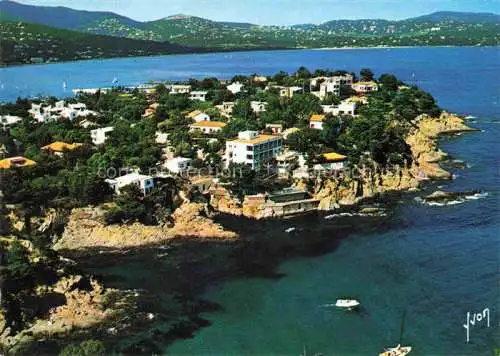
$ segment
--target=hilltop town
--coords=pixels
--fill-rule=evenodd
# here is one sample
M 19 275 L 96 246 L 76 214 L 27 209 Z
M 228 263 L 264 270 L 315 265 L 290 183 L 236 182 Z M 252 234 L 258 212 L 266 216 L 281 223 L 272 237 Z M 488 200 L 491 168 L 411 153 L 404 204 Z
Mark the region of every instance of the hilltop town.
M 388 74 L 375 75 L 368 67 L 356 73 L 318 69 L 313 72 L 301 66 L 295 73 L 279 72 L 272 76 L 238 75 L 229 80 L 213 78 L 193 79 L 182 83 L 160 82 L 129 88 L 124 87 L 75 89 L 75 98 L 60 100 L 55 98 L 18 100 L 0 107 L 0 159 L 2 218 L 0 222 L 3 251 L 20 257 L 10 271 L 40 268 L 50 259 L 32 257 L 33 253 L 44 255 L 45 251 L 94 253 L 96 248 L 120 249 L 155 244 L 180 238 L 234 240 L 239 236 L 212 221 L 213 215 L 223 213 L 254 219 L 277 218 L 320 210 L 331 211 L 356 204 L 390 191 L 414 190 L 430 179 L 449 179 L 450 175 L 436 163 L 447 155 L 438 149 L 435 140 L 439 134 L 470 130 L 460 118 L 442 111 L 431 95 Z M 14 347 L 19 346 L 16 330 L 33 328 L 37 312 L 27 313 L 30 298 L 18 297 L 4 301 L 2 342 Z M 84 324 L 70 324 L 75 328 L 87 328 L 103 320 L 79 309 L 87 317 Z M 8 272 L 5 279 L 24 280 L 28 275 Z M 31 282 L 23 285 L 23 296 L 31 295 Z M 100 301 L 88 306 L 77 306 L 84 309 L 100 308 Z M 30 331 L 41 338 L 46 331 L 34 330 Z M 53 332 L 66 333 L 68 325 L 63 327 Z

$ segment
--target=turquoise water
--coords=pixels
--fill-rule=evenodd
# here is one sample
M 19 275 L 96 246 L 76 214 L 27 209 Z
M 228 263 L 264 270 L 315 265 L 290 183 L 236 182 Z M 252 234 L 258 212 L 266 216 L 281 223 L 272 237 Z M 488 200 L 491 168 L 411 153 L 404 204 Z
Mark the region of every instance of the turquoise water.
M 175 56 L 79 62 L 0 69 L 0 79 L 5 86 L 0 91 L 0 100 L 10 100 L 20 95 L 50 94 L 62 95 L 62 81 L 67 81 L 68 88 L 106 86 L 117 76 L 121 85 L 132 85 L 151 80 L 210 76 L 227 77 L 240 73 L 272 73 L 282 69 L 291 71 L 302 65 L 312 68 L 323 67 L 357 70 L 362 67 L 372 67 L 376 73 L 391 72 L 410 82 L 414 73 L 417 84 L 435 96 L 441 106 L 451 111 L 477 116 L 472 125 L 484 130 L 441 141 L 441 147 L 455 157 L 468 163 L 466 170 L 453 169 L 456 180 L 436 184 L 449 191 L 480 189 L 488 193 L 483 198 L 449 206 L 424 206 L 411 196 L 402 198 L 391 205 L 389 218 L 379 222 L 361 221 L 355 218 L 326 220 L 317 214 L 278 222 L 240 222 L 242 234 L 268 241 L 283 236 L 285 227 L 296 226 L 301 232 L 288 238 L 309 244 L 319 240 L 324 244 L 292 253 L 284 247 L 273 256 L 264 242 L 261 249 L 240 250 L 234 255 L 215 251 L 206 261 L 189 263 L 191 255 L 181 255 L 187 265 L 180 269 L 162 263 L 163 259 L 153 252 L 104 261 L 107 265 L 94 264 L 93 269 L 106 277 L 108 285 L 131 288 L 144 288 L 159 306 L 147 305 L 148 309 L 156 312 L 172 301 L 166 295 L 173 277 L 187 295 L 201 293 L 194 285 L 196 280 L 209 287 L 201 296 L 220 305 L 219 310 L 202 315 L 213 324 L 197 331 L 192 338 L 171 343 L 149 329 L 146 337 L 161 345 L 165 353 L 176 355 L 299 355 L 304 348 L 327 355 L 372 355 L 399 342 L 402 315 L 406 313 L 403 342 L 414 347 L 413 355 L 490 355 L 494 346 L 499 346 L 499 312 L 500 172 L 499 141 L 500 133 L 499 84 L 500 60 L 498 48 L 402 48 L 396 49 L 323 50 L 288 51 Z M 484 323 L 471 327 L 470 342 L 466 343 L 465 324 L 467 312 L 481 312 L 485 307 L 491 310 L 491 325 L 488 329 Z M 345 296 L 356 296 L 363 303 L 360 313 L 344 313 L 325 305 Z M 273 278 L 252 277 L 249 272 L 265 260 L 271 266 Z M 240 266 L 235 275 L 225 271 L 230 279 L 221 284 L 220 271 Z M 346 227 L 355 232 L 344 238 Z M 432 192 L 434 185 L 420 194 Z
M 299 258 L 282 264 L 277 272 L 285 276 L 278 280 L 255 278 L 235 280 L 211 289 L 205 297 L 220 304 L 223 310 L 203 315 L 214 324 L 197 333 L 194 338 L 174 343 L 167 352 L 174 355 L 263 355 L 270 354 L 299 355 L 305 344 L 310 352 L 320 352 L 326 355 L 375 355 L 384 348 L 398 343 L 403 312 L 406 312 L 403 342 L 413 346 L 415 355 L 488 355 L 499 342 L 499 243 L 500 239 L 499 198 L 499 142 L 500 132 L 498 103 L 499 85 L 496 79 L 499 68 L 498 51 L 493 49 L 452 49 L 393 50 L 383 54 L 389 63 L 378 63 L 379 58 L 372 58 L 373 51 L 357 51 L 357 63 L 373 67 L 382 66 L 395 73 L 427 73 L 420 85 L 437 97 L 442 106 L 452 111 L 467 113 L 479 117 L 473 125 L 485 131 L 444 140 L 440 145 L 456 158 L 468 162 L 469 169 L 454 171 L 457 179 L 443 184 L 442 189 L 451 191 L 481 189 L 489 194 L 484 198 L 456 205 L 428 207 L 411 199 L 404 199 L 395 207 L 389 224 L 376 232 L 352 235 L 342 241 L 333 252 L 314 258 Z M 312 216 L 306 223 L 296 223 L 303 230 L 297 238 L 307 239 L 314 235 L 336 234 L 336 225 Z M 343 296 L 358 296 L 363 307 L 361 314 L 349 314 L 324 306 Z M 467 312 L 479 312 L 488 307 L 491 312 L 491 325 L 488 329 L 484 323 L 470 329 L 470 343 L 466 343 L 465 325 Z M 343 68 L 346 53 L 341 53 L 338 62 Z M 329 52 L 320 56 L 335 56 L 336 52 Z

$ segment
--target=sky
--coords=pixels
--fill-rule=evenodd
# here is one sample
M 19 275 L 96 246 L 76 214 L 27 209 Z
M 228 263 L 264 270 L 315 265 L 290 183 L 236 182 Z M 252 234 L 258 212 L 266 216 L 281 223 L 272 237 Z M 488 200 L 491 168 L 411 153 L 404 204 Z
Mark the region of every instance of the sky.
M 111 11 L 141 21 L 155 20 L 175 14 L 184 14 L 196 16 L 218 21 L 248 22 L 260 25 L 287 25 L 309 23 L 322 23 L 330 20 L 344 19 L 379 18 L 391 20 L 397 20 L 426 14 L 437 11 L 493 12 L 500 13 L 500 0 L 14 0 L 21 3 L 33 5 L 56 6 L 64 6 L 81 10 L 98 11 Z

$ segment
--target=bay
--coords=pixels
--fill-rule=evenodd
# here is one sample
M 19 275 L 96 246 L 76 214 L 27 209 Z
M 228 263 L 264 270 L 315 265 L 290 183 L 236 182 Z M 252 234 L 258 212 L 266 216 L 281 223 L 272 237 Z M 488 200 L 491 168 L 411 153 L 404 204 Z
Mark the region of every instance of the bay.
M 229 78 L 236 74 L 271 74 L 281 70 L 292 71 L 303 65 L 311 69 L 326 68 L 356 71 L 363 67 L 370 67 L 377 73 L 394 73 L 405 82 L 416 84 L 437 98 L 439 104 L 449 111 L 476 116 L 471 125 L 483 131 L 441 140 L 441 147 L 454 157 L 468 163 L 466 170 L 452 169 L 456 179 L 428 187 L 422 194 L 430 193 L 439 185 L 443 190 L 456 191 L 481 188 L 486 194 L 479 199 L 448 206 L 427 206 L 407 196 L 392 204 L 390 218 L 383 224 L 375 224 L 370 228 L 358 229 L 356 219 L 348 220 L 354 232 L 336 243 L 335 247 L 278 261 L 276 273 L 282 278 L 266 278 L 241 275 L 223 283 L 216 282 L 203 294 L 203 298 L 216 302 L 221 309 L 202 315 L 212 324 L 195 333 L 193 338 L 163 343 L 165 353 L 176 355 L 299 355 L 304 348 L 327 355 L 362 355 L 375 354 L 399 342 L 402 314 L 407 313 L 402 343 L 413 345 L 412 355 L 489 355 L 500 344 L 498 326 L 500 322 L 499 303 L 500 192 L 499 153 L 500 122 L 499 93 L 500 52 L 498 48 L 451 47 L 447 48 L 402 48 L 249 52 L 103 60 L 5 68 L 0 69 L 0 100 L 6 101 L 28 95 L 64 95 L 62 83 L 67 81 L 67 88 L 110 86 L 114 77 L 119 78 L 119 85 L 136 85 L 151 80 L 180 80 L 210 76 Z M 339 234 L 339 220 L 328 221 L 315 214 L 274 224 L 245 222 L 248 235 L 255 229 L 267 240 L 283 233 L 284 227 L 295 226 L 301 231 L 294 238 L 307 240 L 318 236 L 333 239 Z M 95 270 L 109 277 L 132 274 L 128 285 L 141 281 L 152 289 L 160 289 L 156 284 L 162 277 L 161 261 L 145 263 L 139 258 L 132 264 Z M 344 313 L 327 306 L 342 296 L 358 296 L 363 307 L 359 314 Z M 491 325 L 479 324 L 471 328 L 468 344 L 464 327 L 467 312 L 479 312 L 487 307 L 491 313 Z

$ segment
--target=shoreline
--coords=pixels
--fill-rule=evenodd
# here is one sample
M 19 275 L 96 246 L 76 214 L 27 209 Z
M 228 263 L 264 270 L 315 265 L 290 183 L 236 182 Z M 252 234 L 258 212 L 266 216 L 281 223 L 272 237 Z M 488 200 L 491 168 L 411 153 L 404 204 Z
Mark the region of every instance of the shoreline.
M 73 63 L 92 61 L 102 61 L 122 59 L 135 59 L 159 57 L 174 56 L 206 55 L 222 53 L 246 53 L 272 51 L 285 51 L 310 50 L 314 51 L 329 50 L 333 51 L 348 50 L 381 49 L 392 49 L 427 48 L 500 48 L 500 44 L 498 45 L 434 45 L 398 46 L 383 46 L 379 45 L 375 46 L 362 46 L 358 47 L 354 46 L 344 47 L 281 47 L 277 48 L 273 47 L 267 48 L 244 48 L 240 49 L 234 48 L 196 51 L 183 53 L 158 54 L 138 56 L 130 56 L 110 57 L 63 60 L 55 62 L 43 63 L 27 63 L 5 64 L 0 64 L 0 70 L 4 69 L 24 67 L 27 66 L 36 66 L 51 65 Z

